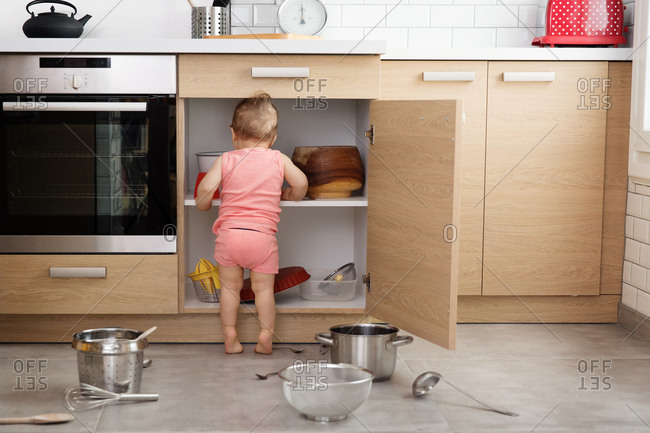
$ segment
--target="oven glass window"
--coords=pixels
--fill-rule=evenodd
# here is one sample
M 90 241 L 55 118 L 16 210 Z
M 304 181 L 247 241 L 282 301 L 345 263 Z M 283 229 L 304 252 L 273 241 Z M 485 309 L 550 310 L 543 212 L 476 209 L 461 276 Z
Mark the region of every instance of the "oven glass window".
M 0 230 L 2 235 L 161 235 L 168 226 L 176 223 L 176 174 L 175 99 L 166 97 L 72 98 L 37 97 L 30 105 L 41 105 L 49 109 L 3 111 L 0 126 L 1 151 L 0 156 L 0 190 L 3 197 L 0 201 Z M 4 96 L 3 102 L 16 100 L 15 96 Z

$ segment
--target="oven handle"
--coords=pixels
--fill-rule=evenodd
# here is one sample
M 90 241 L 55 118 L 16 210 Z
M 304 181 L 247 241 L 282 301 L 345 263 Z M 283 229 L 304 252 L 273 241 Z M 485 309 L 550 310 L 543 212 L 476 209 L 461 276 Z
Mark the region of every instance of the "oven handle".
M 104 112 L 108 111 L 137 112 L 144 112 L 147 108 L 147 102 L 51 102 L 35 100 L 30 101 L 5 102 L 2 103 L 3 111 L 81 111 Z

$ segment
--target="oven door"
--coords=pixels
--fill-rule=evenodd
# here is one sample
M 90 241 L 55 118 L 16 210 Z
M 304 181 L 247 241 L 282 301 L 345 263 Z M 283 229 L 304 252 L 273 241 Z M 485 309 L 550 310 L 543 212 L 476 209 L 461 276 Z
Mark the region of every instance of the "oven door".
M 0 123 L 0 253 L 175 253 L 176 195 L 175 99 L 168 97 L 91 97 L 21 96 L 3 95 Z

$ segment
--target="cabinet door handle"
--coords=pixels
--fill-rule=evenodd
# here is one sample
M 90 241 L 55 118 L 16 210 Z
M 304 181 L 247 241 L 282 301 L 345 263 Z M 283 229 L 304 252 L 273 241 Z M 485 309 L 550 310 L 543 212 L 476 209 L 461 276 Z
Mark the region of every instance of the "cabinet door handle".
M 457 72 L 423 72 L 423 76 L 422 80 L 426 82 L 431 81 L 435 82 L 438 81 L 446 82 L 461 81 L 468 82 L 475 81 L 476 77 L 476 73 L 473 71 L 459 71 Z
M 309 78 L 309 67 L 251 67 L 251 74 L 252 78 Z
M 107 272 L 107 267 L 50 267 L 49 270 L 50 278 L 106 278 Z
M 503 81 L 508 82 L 551 82 L 555 81 L 556 76 L 556 72 L 503 72 Z

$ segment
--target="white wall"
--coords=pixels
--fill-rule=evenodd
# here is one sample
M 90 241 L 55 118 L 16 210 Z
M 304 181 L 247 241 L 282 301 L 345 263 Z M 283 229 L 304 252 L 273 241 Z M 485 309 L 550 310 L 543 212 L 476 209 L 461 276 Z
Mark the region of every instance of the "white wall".
M 191 10 L 187 0 L 66 0 L 78 8 L 77 20 L 87 14 L 93 15 L 85 27 L 83 37 L 98 38 L 133 39 L 164 38 L 190 38 L 190 28 Z M 29 0 L 0 0 L 0 38 L 23 38 L 22 25 L 30 17 L 25 8 Z M 46 4 L 39 4 L 30 9 L 36 12 L 47 12 L 52 5 Z M 72 10 L 66 6 L 54 5 L 57 12 L 69 14 Z
M 630 180 L 628 190 L 626 228 L 625 258 L 623 272 L 622 303 L 646 316 L 650 316 L 650 187 L 636 184 Z
M 326 39 L 340 39 L 359 40 L 363 38 L 387 40 L 389 48 L 411 48 L 426 51 L 437 48 L 472 47 L 529 47 L 533 37 L 544 35 L 545 7 L 547 0 L 322 0 L 328 9 L 328 22 L 322 34 Z M 189 38 L 191 14 L 188 0 L 72 0 L 79 10 L 78 18 L 86 14 L 94 16 L 86 26 L 85 37 L 100 38 Z M 276 16 L 278 5 L 283 0 L 232 0 L 232 34 L 279 32 Z M 0 38 L 23 38 L 22 25 L 29 17 L 24 8 L 28 1 L 0 0 L 3 13 L 0 23 Z M 626 5 L 626 25 L 632 26 L 634 0 L 623 0 Z M 191 0 L 195 6 L 210 6 L 213 0 Z M 48 5 L 36 5 L 35 11 L 47 11 Z M 57 11 L 66 12 L 67 8 L 57 5 Z
M 426 50 L 438 48 L 473 47 L 530 47 L 532 38 L 545 35 L 545 13 L 548 0 L 322 0 L 326 5 L 328 12 L 328 22 L 322 36 L 332 39 L 383 39 L 388 41 L 389 48 L 412 48 Z M 278 9 L 273 0 L 232 0 L 233 28 L 232 33 L 249 33 L 253 29 L 258 33 L 279 31 L 275 17 Z M 625 14 L 625 25 L 632 26 L 633 20 L 634 0 L 623 0 L 627 7 Z

